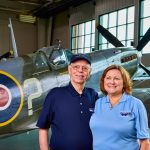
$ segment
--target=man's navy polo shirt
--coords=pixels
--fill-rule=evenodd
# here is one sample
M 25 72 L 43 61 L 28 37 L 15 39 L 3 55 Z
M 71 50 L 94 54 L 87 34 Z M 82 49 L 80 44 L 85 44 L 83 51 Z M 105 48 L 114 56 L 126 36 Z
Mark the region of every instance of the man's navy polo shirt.
M 94 110 L 95 102 L 98 98 L 98 95 L 93 89 L 89 88 L 84 88 L 83 93 L 82 95 L 79 95 L 70 82 L 69 85 L 64 87 L 55 88 L 50 91 L 45 100 L 43 110 L 42 108 L 41 114 L 37 123 L 37 127 L 47 129 L 51 126 L 52 135 L 51 136 L 50 143 L 50 147 L 54 150 L 92 150 L 92 134 L 90 130 L 89 123 L 90 118 L 93 111 Z

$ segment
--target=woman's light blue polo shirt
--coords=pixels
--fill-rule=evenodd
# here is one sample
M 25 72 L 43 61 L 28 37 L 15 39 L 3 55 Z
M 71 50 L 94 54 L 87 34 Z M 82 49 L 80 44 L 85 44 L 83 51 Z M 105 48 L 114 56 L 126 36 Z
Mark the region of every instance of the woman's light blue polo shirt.
M 90 120 L 90 127 L 92 132 L 93 138 L 93 150 L 139 150 L 139 144 L 138 139 L 145 139 L 149 138 L 148 125 L 147 115 L 146 110 L 142 102 L 138 99 L 132 96 L 125 93 L 124 93 L 119 103 L 112 108 L 111 107 L 108 96 L 104 96 L 104 97 L 97 100 L 95 107 L 95 111 L 92 116 Z

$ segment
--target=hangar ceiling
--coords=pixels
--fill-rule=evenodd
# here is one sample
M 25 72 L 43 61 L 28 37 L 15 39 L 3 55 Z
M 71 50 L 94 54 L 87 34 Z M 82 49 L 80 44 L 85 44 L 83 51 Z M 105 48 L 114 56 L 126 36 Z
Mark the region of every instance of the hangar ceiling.
M 65 10 L 66 9 L 70 7 L 75 7 L 81 4 L 92 0 L 1 0 L 0 5 L 0 11 L 8 11 L 13 12 L 19 14 L 31 15 L 43 18 L 46 18 L 53 15 Z

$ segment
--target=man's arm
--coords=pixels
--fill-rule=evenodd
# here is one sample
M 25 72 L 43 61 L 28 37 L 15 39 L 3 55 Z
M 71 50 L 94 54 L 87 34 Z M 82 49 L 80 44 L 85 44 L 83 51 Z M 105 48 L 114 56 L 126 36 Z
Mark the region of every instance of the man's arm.
M 40 150 L 49 150 L 48 137 L 48 129 L 43 129 L 39 128 L 39 140 Z
M 140 140 L 140 150 L 150 150 L 150 144 L 148 139 L 142 139 L 144 140 Z

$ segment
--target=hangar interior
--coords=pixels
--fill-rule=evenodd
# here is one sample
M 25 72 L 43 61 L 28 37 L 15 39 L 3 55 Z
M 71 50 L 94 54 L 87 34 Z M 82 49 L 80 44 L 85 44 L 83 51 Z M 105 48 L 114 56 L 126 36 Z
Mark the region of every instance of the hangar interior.
M 17 46 L 19 56 L 37 51 L 40 48 L 47 46 L 54 45 L 57 39 L 62 40 L 62 46 L 70 49 L 75 53 L 85 53 L 90 52 L 94 50 L 101 50 L 113 47 L 106 40 L 101 37 L 96 28 L 96 24 L 101 24 L 118 37 L 125 46 L 132 46 L 136 47 L 140 39 L 144 34 L 149 27 L 150 23 L 150 12 L 148 11 L 150 7 L 150 0 L 128 0 L 124 1 L 116 0 L 73 0 L 10 0 L 1 0 L 0 9 L 0 55 L 12 49 L 10 33 L 8 26 L 9 18 L 11 18 Z M 145 66 L 150 66 L 150 64 L 148 60 L 150 56 L 149 52 L 150 46 L 150 41 L 142 52 L 143 54 L 142 61 Z
M 138 45 L 139 41 L 144 35 L 146 31 L 150 26 L 150 0 L 88 0 L 0 0 L 0 56 L 12 49 L 12 44 L 10 32 L 8 25 L 9 23 L 9 18 L 11 18 L 13 28 L 19 56 L 25 55 L 34 52 L 43 47 L 55 45 L 58 40 L 62 41 L 61 45 L 65 48 L 70 49 L 75 53 L 86 53 L 91 52 L 97 50 L 104 50 L 112 47 L 112 45 L 104 38 L 99 34 L 96 28 L 97 24 L 101 24 L 105 27 L 112 33 L 126 46 L 131 46 L 135 47 Z M 37 130 L 32 130 L 15 136 L 11 136 L 7 138 L 1 138 L 0 143 L 0 149 L 15 150 L 21 149 L 24 150 L 28 150 L 39 149 L 38 140 L 38 134 Z M 150 67 L 150 41 L 142 51 L 142 62 L 146 67 Z M 140 83 L 139 87 L 143 85 L 149 88 L 149 82 L 145 81 L 146 82 Z M 146 99 L 141 93 L 140 88 L 138 94 Z M 14 122 L 12 124 L 13 129 L 17 128 Z M 30 83 L 31 80 L 27 80 L 26 84 Z M 149 91 L 148 94 L 144 91 L 149 99 Z M 10 64 L 10 68 L 14 71 L 14 69 Z M 39 74 L 35 74 L 36 77 L 40 76 Z M 23 123 L 23 127 L 27 125 Z M 18 74 L 17 70 L 15 73 Z M 149 101 L 147 105 L 149 106 Z

